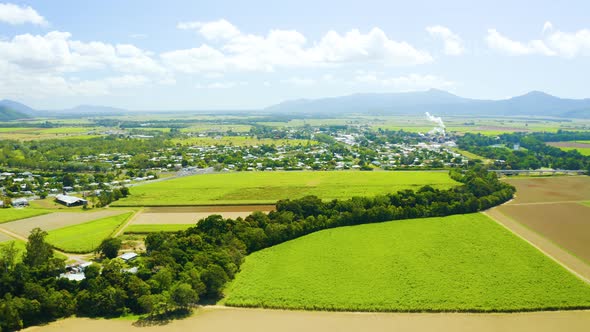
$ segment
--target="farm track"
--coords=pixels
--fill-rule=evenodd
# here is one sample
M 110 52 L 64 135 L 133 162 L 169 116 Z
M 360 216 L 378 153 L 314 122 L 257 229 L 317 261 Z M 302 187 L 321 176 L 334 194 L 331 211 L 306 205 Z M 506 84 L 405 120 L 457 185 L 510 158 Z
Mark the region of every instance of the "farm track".
M 251 332 L 282 331 L 286 332 L 305 331 L 311 332 L 322 331 L 338 331 L 343 332 L 356 331 L 394 331 L 483 332 L 501 331 L 508 332 L 514 331 L 533 332 L 566 331 L 571 332 L 586 331 L 590 323 L 590 311 L 566 311 L 493 314 L 441 313 L 370 313 L 348 312 L 320 312 L 233 308 L 218 306 L 207 306 L 196 310 L 192 316 L 185 319 L 172 321 L 158 325 L 141 325 L 129 320 L 112 320 L 81 318 L 70 318 L 54 322 L 44 326 L 28 328 L 24 331 L 52 332 L 57 331 L 68 331 L 102 332 L 106 330 L 113 332 L 129 331 L 140 325 L 142 331 L 150 332 L 195 331 L 232 331 Z
M 581 260 L 543 236 L 533 231 L 512 219 L 504 214 L 496 207 L 483 213 L 513 233 L 529 243 L 562 266 L 585 281 L 590 283 L 590 266 Z
M 142 213 L 143 209 L 139 209 L 141 210 L 135 212 L 128 220 L 124 222 L 124 224 L 120 226 L 112 237 L 117 237 L 121 235 L 128 226 L 129 225 Z

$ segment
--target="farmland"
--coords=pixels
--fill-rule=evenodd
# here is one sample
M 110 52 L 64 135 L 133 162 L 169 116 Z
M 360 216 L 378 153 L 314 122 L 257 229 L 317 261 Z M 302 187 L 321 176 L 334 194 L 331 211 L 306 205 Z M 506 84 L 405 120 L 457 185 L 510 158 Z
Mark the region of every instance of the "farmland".
M 80 213 L 72 212 L 59 212 L 31 217 L 26 219 L 4 223 L 0 227 L 24 237 L 28 236 L 31 230 L 38 227 L 44 230 L 49 231 L 61 228 L 79 224 L 99 219 L 117 215 L 127 212 L 126 210 L 118 210 L 113 209 L 109 210 L 104 210 Z
M 217 214 L 227 218 L 236 218 L 240 217 L 244 218 L 256 211 L 268 212 L 274 209 L 274 205 L 246 205 L 242 206 L 236 205 L 230 206 L 203 206 L 169 207 L 148 207 L 141 210 L 134 218 L 131 224 L 135 225 L 182 224 L 194 225 L 199 220 L 213 214 Z
M 144 234 L 158 232 L 175 232 L 185 230 L 190 227 L 194 227 L 194 224 L 184 224 L 132 224 L 125 228 L 124 233 L 127 234 Z
M 506 180 L 517 188 L 517 194 L 515 199 L 507 204 L 494 208 L 490 212 L 496 219 L 529 240 L 552 256 L 557 257 L 567 266 L 585 277 L 590 279 L 590 268 L 587 264 L 590 260 L 590 232 L 588 220 L 590 213 L 590 207 L 583 204 L 590 199 L 590 177 L 573 177 L 529 178 L 517 178 Z
M 12 208 L 10 209 L 3 209 L 0 215 L 0 224 L 5 223 L 11 221 L 32 217 L 49 213 L 49 211 L 42 209 L 22 209 Z
M 133 212 L 125 213 L 92 221 L 55 230 L 49 232 L 47 239 L 48 243 L 61 250 L 68 252 L 87 253 L 96 249 L 102 240 L 112 235 L 118 227 L 130 218 Z
M 579 141 L 575 142 L 550 142 L 547 144 L 559 148 L 565 151 L 577 150 L 579 152 L 583 155 L 590 156 L 590 142 L 588 141 Z
M 380 194 L 384 194 L 406 189 L 417 189 L 427 184 L 437 188 L 448 188 L 457 184 L 445 172 L 372 172 L 336 171 L 334 172 L 269 172 L 213 174 L 199 175 L 144 185 L 132 188 L 130 197 L 115 202 L 113 206 L 157 206 L 245 204 L 271 204 L 280 199 L 291 198 L 297 198 L 307 195 L 315 195 L 323 199 L 349 198 L 355 196 L 372 196 Z
M 473 214 L 438 218 L 419 219 L 341 228 L 319 232 L 254 253 L 247 258 L 235 280 L 227 289 L 225 303 L 231 306 L 265 307 L 274 308 L 371 311 L 512 311 L 590 307 L 590 287 L 529 245 L 481 214 Z M 371 239 L 371 245 L 367 247 L 365 239 Z

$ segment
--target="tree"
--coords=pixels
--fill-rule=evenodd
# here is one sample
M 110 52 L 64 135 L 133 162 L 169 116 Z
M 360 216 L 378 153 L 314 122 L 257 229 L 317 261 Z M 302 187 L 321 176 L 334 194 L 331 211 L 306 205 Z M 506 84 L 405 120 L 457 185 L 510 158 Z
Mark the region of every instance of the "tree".
M 97 252 L 101 253 L 102 256 L 111 259 L 117 257 L 119 251 L 122 245 L 122 241 L 120 239 L 116 238 L 106 238 L 108 239 L 104 239 L 97 249 Z
M 187 308 L 192 305 L 198 302 L 199 298 L 196 292 L 192 288 L 189 284 L 185 283 L 180 283 L 174 285 L 171 290 L 170 295 L 171 300 L 173 304 L 179 307 L 183 308 Z
M 32 267 L 38 267 L 45 264 L 49 263 L 50 259 L 53 258 L 53 251 L 51 247 L 45 240 L 45 237 L 49 234 L 39 228 L 34 228 L 31 232 L 28 238 L 28 242 L 26 245 L 26 252 L 24 256 L 23 261 L 27 266 Z
M 12 241 L 8 244 L 0 247 L 0 266 L 7 272 L 13 269 L 16 262 L 17 255 L 19 250 L 15 246 L 15 241 Z

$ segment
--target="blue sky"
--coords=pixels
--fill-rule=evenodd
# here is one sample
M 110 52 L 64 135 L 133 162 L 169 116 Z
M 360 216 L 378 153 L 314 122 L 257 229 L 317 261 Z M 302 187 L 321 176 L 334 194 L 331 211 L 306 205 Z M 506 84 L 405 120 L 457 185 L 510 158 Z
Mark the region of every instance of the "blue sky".
M 263 107 L 288 99 L 325 97 L 368 92 L 398 92 L 440 88 L 465 97 L 499 99 L 539 90 L 563 97 L 578 98 L 590 97 L 587 81 L 590 74 L 590 1 L 569 1 L 565 4 L 554 1 L 357 1 L 60 1 L 20 1 L 4 2 L 0 1 L 0 98 L 14 99 L 41 109 L 53 109 L 85 104 L 98 104 L 134 109 L 249 109 Z

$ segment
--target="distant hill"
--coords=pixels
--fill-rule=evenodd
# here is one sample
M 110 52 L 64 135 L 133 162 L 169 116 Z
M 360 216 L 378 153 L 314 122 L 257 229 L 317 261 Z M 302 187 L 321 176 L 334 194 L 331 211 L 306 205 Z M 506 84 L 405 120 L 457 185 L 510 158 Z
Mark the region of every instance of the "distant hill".
M 590 118 L 590 99 L 565 99 L 552 96 L 543 92 L 535 91 L 519 96 L 503 100 L 482 100 L 463 98 L 442 90 L 432 89 L 427 91 L 400 93 L 387 93 L 357 94 L 339 97 L 325 98 L 309 100 L 303 99 L 288 101 L 268 107 L 264 110 L 275 113 L 321 113 L 326 114 L 359 113 L 382 114 L 402 114 L 413 115 L 428 112 L 444 115 L 474 115 L 497 116 L 544 116 Z
M 3 121 L 19 119 L 27 118 L 34 115 L 36 112 L 35 110 L 21 103 L 15 101 L 9 100 L 0 100 L 0 120 Z
M 80 105 L 75 107 L 67 109 L 50 111 L 45 111 L 47 112 L 61 114 L 73 114 L 88 115 L 92 114 L 109 115 L 117 115 L 128 112 L 128 110 L 113 107 L 94 105 Z
M 5 121 L 28 118 L 33 112 L 34 114 L 34 110 L 25 105 L 9 100 L 0 100 L 0 121 Z

